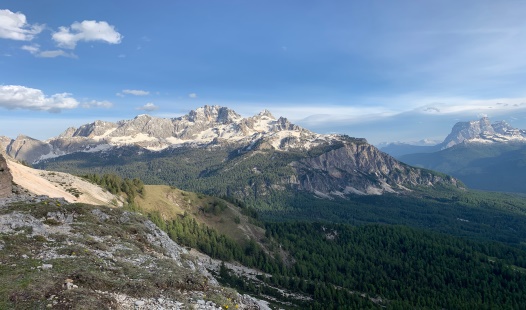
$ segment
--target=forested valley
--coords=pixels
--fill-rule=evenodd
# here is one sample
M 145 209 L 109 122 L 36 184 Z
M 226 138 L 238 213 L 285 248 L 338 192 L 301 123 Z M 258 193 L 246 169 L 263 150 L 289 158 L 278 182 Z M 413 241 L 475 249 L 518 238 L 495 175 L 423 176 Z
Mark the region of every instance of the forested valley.
M 150 219 L 169 234 L 171 238 L 179 243 L 199 250 L 215 258 L 231 262 L 236 261 L 248 267 L 256 268 L 267 274 L 258 277 L 257 281 L 241 277 L 222 265 L 219 275 L 222 282 L 242 291 L 273 300 L 282 308 L 327 309 L 385 308 L 392 309 L 424 308 L 437 309 L 492 309 L 496 308 L 519 309 L 526 303 L 526 248 L 512 239 L 502 242 L 492 241 L 479 234 L 457 235 L 461 231 L 440 232 L 387 223 L 373 224 L 362 222 L 348 223 L 334 223 L 312 219 L 277 221 L 269 218 L 259 222 L 266 230 L 264 238 L 240 243 L 195 220 L 192 214 L 184 214 L 174 219 L 166 220 L 158 213 L 149 213 Z M 126 180 L 114 175 L 100 177 L 92 175 L 88 178 L 129 197 L 140 195 L 143 188 L 139 180 Z M 243 202 L 230 198 L 228 203 L 236 208 L 247 209 Z M 303 298 L 295 298 L 282 294 L 280 290 L 292 292 Z M 130 199 L 127 209 L 141 211 Z M 451 199 L 477 199 L 468 195 Z M 251 216 L 258 216 L 252 211 Z

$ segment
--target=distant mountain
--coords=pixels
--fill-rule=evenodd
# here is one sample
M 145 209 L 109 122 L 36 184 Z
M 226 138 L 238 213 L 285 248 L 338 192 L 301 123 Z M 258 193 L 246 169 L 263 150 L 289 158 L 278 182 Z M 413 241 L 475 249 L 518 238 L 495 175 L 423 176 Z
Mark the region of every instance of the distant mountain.
M 415 153 L 400 153 L 395 156 L 402 161 L 411 165 L 434 170 L 449 174 L 461 180 L 470 188 L 497 191 L 526 193 L 526 183 L 522 180 L 526 172 L 526 131 L 512 127 L 504 121 L 491 123 L 488 118 L 483 118 L 477 121 L 460 122 L 454 125 L 451 132 L 442 143 L 438 144 L 434 149 L 426 148 L 424 152 L 415 148 Z
M 497 143 L 513 143 L 517 142 L 522 143 L 526 143 L 526 131 L 512 127 L 504 121 L 496 122 L 492 124 L 488 118 L 484 117 L 477 121 L 463 122 L 459 122 L 453 127 L 451 132 L 439 146 L 442 150 L 462 143 L 482 143 L 486 144 Z
M 314 133 L 291 123 L 283 117 L 276 118 L 266 110 L 254 116 L 245 118 L 225 107 L 205 106 L 178 118 L 169 119 L 140 115 L 133 119 L 114 123 L 98 121 L 75 128 L 70 128 L 58 137 L 45 141 L 40 141 L 23 136 L 9 142 L 6 148 L 6 153 L 16 159 L 23 160 L 43 168 L 80 174 L 94 171 L 118 173 L 127 177 L 139 177 L 149 184 L 168 184 L 191 190 L 220 196 L 224 195 L 254 200 L 254 203 L 276 204 L 271 197 L 299 191 L 310 193 L 322 198 L 344 197 L 350 195 L 372 195 L 409 192 L 411 187 L 444 184 L 457 186 L 456 180 L 447 176 L 411 167 L 380 151 L 365 140 L 341 135 L 325 135 Z
M 479 120 L 464 122 L 459 122 L 454 125 L 449 135 L 440 143 L 436 143 L 429 145 L 422 143 L 403 143 L 399 142 L 389 143 L 382 143 L 379 147 L 380 150 L 398 158 L 404 155 L 419 153 L 431 153 L 446 149 L 462 143 L 480 144 L 503 143 L 526 143 L 526 131 L 520 129 L 514 128 L 504 121 L 494 122 L 492 125 L 488 118 L 484 117 Z
M 181 117 L 171 119 L 154 117 L 147 115 L 140 115 L 131 120 L 125 120 L 115 123 L 102 121 L 98 121 L 75 128 L 69 128 L 57 137 L 45 141 L 41 141 L 22 135 L 13 140 L 2 136 L 0 141 L 6 149 L 7 154 L 13 158 L 31 163 L 35 163 L 47 159 L 79 152 L 96 152 L 117 147 L 134 145 L 152 151 L 160 151 L 168 148 L 181 147 L 201 147 L 212 144 L 218 144 L 235 143 L 249 147 L 262 139 L 273 149 L 286 150 L 291 148 L 302 149 L 308 149 L 338 138 L 334 135 L 324 135 L 316 134 L 292 124 L 286 119 L 281 117 L 276 119 L 270 112 L 266 110 L 252 117 L 244 118 L 232 110 L 225 107 L 213 106 L 204 106 Z

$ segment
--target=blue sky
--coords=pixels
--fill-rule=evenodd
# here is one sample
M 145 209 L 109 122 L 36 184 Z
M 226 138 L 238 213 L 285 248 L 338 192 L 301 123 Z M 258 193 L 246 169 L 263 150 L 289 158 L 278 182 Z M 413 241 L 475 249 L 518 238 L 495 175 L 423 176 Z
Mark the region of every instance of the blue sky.
M 455 122 L 476 119 L 486 114 L 494 121 L 505 120 L 518 128 L 526 128 L 526 20 L 523 16 L 526 6 L 525 1 L 307 1 L 268 0 L 220 1 L 70 1 L 62 0 L 16 1 L 0 0 L 0 134 L 14 138 L 21 133 L 43 140 L 59 134 L 68 127 L 81 125 L 98 119 L 112 121 L 127 119 L 145 113 L 161 117 L 177 117 L 206 104 L 227 106 L 247 117 L 267 108 L 276 116 L 283 116 L 302 126 L 321 133 L 335 132 L 366 138 L 373 143 L 385 141 L 414 141 L 422 139 L 443 139 Z

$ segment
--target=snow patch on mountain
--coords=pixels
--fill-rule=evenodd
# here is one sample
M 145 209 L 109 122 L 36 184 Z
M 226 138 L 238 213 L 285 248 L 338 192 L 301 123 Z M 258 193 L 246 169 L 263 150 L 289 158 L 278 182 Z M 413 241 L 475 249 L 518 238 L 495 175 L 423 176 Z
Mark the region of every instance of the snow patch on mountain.
M 225 107 L 215 106 L 204 106 L 190 112 L 186 115 L 176 118 L 158 118 L 145 114 L 139 115 L 130 120 L 123 120 L 115 123 L 98 120 L 92 123 L 83 125 L 78 128 L 70 127 L 57 137 L 44 141 L 40 141 L 23 136 L 9 142 L 3 142 L 6 146 L 7 153 L 12 157 L 33 163 L 77 152 L 95 152 L 107 150 L 113 147 L 117 147 L 135 145 L 151 151 L 159 151 L 172 147 L 218 145 L 225 143 L 236 143 L 249 148 L 254 147 L 258 141 L 264 141 L 271 147 L 278 150 L 288 150 L 294 148 L 307 150 L 318 145 L 339 139 L 337 135 L 323 135 L 314 133 L 291 123 L 285 118 L 281 117 L 276 119 L 267 109 L 251 117 L 244 118 L 232 110 Z

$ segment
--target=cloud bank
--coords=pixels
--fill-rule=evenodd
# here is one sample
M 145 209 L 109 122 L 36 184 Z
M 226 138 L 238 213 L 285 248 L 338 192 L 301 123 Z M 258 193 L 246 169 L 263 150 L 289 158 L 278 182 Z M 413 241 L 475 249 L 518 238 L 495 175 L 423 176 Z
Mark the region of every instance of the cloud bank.
M 69 93 L 60 93 L 49 96 L 45 95 L 41 90 L 18 85 L 0 85 L 0 107 L 12 110 L 16 109 L 20 109 L 42 111 L 46 111 L 56 113 L 66 109 L 75 109 L 81 104 Z M 112 106 L 111 102 L 105 101 L 98 101 L 92 100 L 82 104 L 82 107 L 86 108 L 99 107 L 110 107 Z

